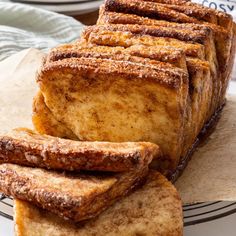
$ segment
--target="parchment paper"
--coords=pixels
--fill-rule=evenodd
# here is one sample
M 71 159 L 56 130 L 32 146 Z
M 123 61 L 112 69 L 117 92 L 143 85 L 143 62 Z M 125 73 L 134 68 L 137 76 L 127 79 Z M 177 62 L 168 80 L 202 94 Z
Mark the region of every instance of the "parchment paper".
M 182 176 L 176 181 L 176 186 L 180 193 L 184 203 L 225 200 L 236 200 L 236 96 L 229 96 L 226 105 L 223 110 L 221 117 L 214 131 L 203 146 L 199 147 L 197 151 L 193 154 L 192 158 Z
M 220 120 L 214 132 L 209 138 L 204 146 L 198 148 L 181 177 L 176 181 L 176 186 L 180 193 L 184 203 L 224 200 L 236 200 L 236 96 L 229 96 L 227 104 L 224 109 Z M 35 49 L 29 49 L 21 52 L 0 63 L 0 133 L 4 133 L 16 127 L 32 127 L 31 119 L 32 107 L 32 100 L 38 88 L 35 82 L 35 74 L 40 65 L 43 55 L 44 54 Z
M 33 97 L 38 89 L 36 84 L 35 79 L 36 72 L 39 67 L 41 63 L 42 58 L 44 54 L 38 50 L 34 49 L 28 49 L 16 54 L 1 62 L 0 63 L 0 132 L 1 134 L 9 131 L 14 128 L 19 127 L 32 127 L 31 117 L 32 111 L 32 101 Z

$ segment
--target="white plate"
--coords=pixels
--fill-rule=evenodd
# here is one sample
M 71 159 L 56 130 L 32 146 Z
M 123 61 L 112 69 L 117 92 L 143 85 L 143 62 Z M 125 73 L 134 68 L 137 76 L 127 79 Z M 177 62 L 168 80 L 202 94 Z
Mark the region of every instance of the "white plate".
M 84 2 L 95 1 L 93 0 L 13 0 L 11 1 L 22 3 L 26 2 L 29 3 L 43 3 L 47 4 L 47 3 L 51 4 L 49 3 L 54 4 L 64 4 L 73 3 Z
M 103 2 L 102 0 L 98 1 L 86 2 L 75 3 L 65 4 L 52 5 L 54 4 L 42 4 L 30 3 L 26 3 L 34 7 L 37 7 L 42 8 L 46 10 L 53 11 L 69 15 L 78 15 L 83 14 L 97 10 L 99 7 Z

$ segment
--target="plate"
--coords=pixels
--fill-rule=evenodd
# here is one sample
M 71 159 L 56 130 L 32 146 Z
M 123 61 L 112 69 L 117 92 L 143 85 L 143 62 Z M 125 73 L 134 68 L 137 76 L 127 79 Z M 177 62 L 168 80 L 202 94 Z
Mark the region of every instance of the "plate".
M 91 2 L 95 0 L 11 0 L 14 2 L 20 2 L 25 3 L 23 2 L 27 3 L 25 2 L 30 3 L 38 3 L 53 4 L 64 4 L 73 3 L 84 2 L 88 2 L 90 1 Z
M 212 230 L 208 235 L 215 236 L 217 229 L 211 229 L 212 224 L 217 225 L 221 224 L 221 227 L 225 232 L 226 228 L 231 231 L 234 226 L 234 224 L 227 225 L 227 220 L 230 224 L 230 220 L 234 222 L 236 218 L 236 202 L 229 201 L 218 201 L 214 202 L 207 202 L 191 204 L 183 206 L 185 233 L 184 235 L 189 236 L 197 236 L 204 234 L 199 234 L 199 230 L 205 232 L 207 227 Z M 13 235 L 9 233 L 14 231 L 13 214 L 13 200 L 0 195 L 0 223 L 4 222 L 8 229 L 0 229 L 0 233 L 4 233 L 4 235 L 8 236 Z M 218 235 L 224 235 L 223 233 Z M 226 217 L 226 220 L 223 219 Z
M 80 2 L 77 1 L 76 3 L 60 4 L 47 4 L 41 3 L 41 4 L 29 2 L 25 3 L 31 6 L 41 8 L 46 10 L 53 11 L 64 14 L 69 15 L 79 15 L 87 13 L 92 12 L 98 9 L 103 2 L 102 0 L 98 1 Z M 32 0 L 35 1 L 37 0 Z M 70 1 L 72 0 L 68 0 Z

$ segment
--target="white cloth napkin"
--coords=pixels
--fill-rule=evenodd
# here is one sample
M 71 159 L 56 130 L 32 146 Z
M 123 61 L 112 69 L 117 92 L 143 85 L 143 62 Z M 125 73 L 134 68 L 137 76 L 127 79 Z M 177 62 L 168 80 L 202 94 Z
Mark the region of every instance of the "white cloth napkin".
M 0 3 L 0 60 L 1 60 L 15 53 L 27 48 L 34 48 L 41 49 L 45 51 L 49 48 L 54 47 L 59 44 L 71 42 L 79 37 L 83 27 L 81 23 L 70 17 L 52 12 L 33 7 L 23 4 L 11 3 L 8 1 L 1 0 Z

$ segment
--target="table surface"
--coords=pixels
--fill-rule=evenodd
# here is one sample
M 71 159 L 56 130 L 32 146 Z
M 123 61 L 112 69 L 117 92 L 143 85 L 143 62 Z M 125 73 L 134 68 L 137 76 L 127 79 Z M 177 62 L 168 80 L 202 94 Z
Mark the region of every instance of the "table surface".
M 213 221 L 196 225 L 190 226 L 184 228 L 184 236 L 235 236 L 236 234 L 236 225 L 235 227 L 236 219 L 236 214 L 234 214 L 229 216 Z M 14 232 L 13 221 L 0 217 L 0 236 L 13 236 Z

